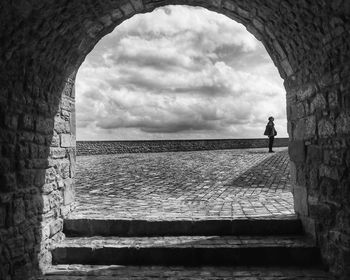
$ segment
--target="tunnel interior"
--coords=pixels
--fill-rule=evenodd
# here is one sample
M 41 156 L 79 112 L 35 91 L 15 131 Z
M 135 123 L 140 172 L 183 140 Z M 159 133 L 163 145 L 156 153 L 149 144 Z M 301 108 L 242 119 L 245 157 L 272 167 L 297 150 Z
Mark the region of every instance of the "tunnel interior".
M 0 279 L 29 279 L 43 272 L 51 262 L 50 247 L 52 243 L 62 239 L 63 220 L 71 210 L 74 199 L 75 145 L 74 88 L 75 74 L 86 56 L 103 36 L 109 33 L 120 23 L 136 14 L 149 12 L 160 6 L 175 4 L 198 6 L 223 14 L 244 25 L 265 47 L 284 81 L 286 92 L 289 141 L 289 150 L 295 210 L 303 224 L 305 231 L 316 239 L 321 250 L 324 261 L 333 273 L 340 276 L 349 275 L 350 245 L 349 239 L 350 229 L 350 148 L 350 39 L 350 5 L 348 1 L 265 1 L 221 0 L 201 1 L 197 0 L 167 1 L 145 0 L 115 1 L 111 0 L 95 1 L 24 1 L 1 1 L 0 22 L 1 57 L 0 72 L 0 183 Z

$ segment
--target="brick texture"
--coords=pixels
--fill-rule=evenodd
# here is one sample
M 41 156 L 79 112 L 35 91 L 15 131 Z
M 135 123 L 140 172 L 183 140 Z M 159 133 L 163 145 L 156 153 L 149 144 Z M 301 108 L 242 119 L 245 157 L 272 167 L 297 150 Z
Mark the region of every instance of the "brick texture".
M 285 82 L 290 142 L 303 141 L 305 154 L 303 159 L 298 156 L 293 166 L 294 180 L 297 190 L 308 204 L 300 203 L 296 210 L 304 222 L 315 228 L 315 235 L 321 248 L 325 262 L 330 266 L 331 271 L 342 279 L 350 279 L 350 190 L 349 186 L 350 146 L 349 126 L 350 96 L 350 5 L 348 0 L 320 1 L 205 0 L 119 0 L 33 1 L 13 1 L 5 0 L 0 3 L 0 164 L 0 279 L 34 279 L 51 261 L 47 250 L 51 243 L 62 238 L 60 221 L 71 209 L 66 191 L 74 184 L 75 145 L 74 140 L 74 76 L 85 57 L 102 37 L 113 30 L 117 25 L 137 13 L 148 12 L 159 6 L 170 4 L 181 4 L 201 6 L 223 14 L 245 25 L 249 31 L 262 41 Z M 320 156 L 315 162 L 308 152 L 316 148 L 320 149 Z

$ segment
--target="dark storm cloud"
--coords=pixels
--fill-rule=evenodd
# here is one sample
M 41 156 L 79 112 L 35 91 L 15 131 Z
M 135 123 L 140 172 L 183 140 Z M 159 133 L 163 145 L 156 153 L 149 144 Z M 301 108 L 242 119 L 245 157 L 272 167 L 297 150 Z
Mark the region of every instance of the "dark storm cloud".
M 142 131 L 148 133 L 174 133 L 186 131 L 191 130 L 195 130 L 199 131 L 204 130 L 215 130 L 219 127 L 216 123 L 212 122 L 204 122 L 203 119 L 199 120 L 189 119 L 164 120 L 144 119 L 140 118 L 136 119 L 112 119 L 108 118 L 108 119 L 97 122 L 96 126 L 100 128 L 106 129 L 127 128 L 138 128 Z

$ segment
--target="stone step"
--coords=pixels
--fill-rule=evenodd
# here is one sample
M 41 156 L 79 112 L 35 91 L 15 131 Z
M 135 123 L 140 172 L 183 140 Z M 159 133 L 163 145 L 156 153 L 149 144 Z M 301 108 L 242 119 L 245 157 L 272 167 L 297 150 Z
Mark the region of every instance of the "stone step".
M 236 279 L 237 280 L 290 280 L 326 280 L 331 279 L 327 272 L 319 268 L 282 267 L 217 267 L 207 266 L 199 267 L 165 266 L 123 266 L 117 265 L 105 266 L 95 265 L 97 266 L 83 265 L 55 265 L 50 268 L 40 280 L 80 280 L 84 279 L 89 280 L 142 280 L 168 279 L 171 280 L 177 279 L 190 280 Z
M 138 220 L 108 219 L 104 220 L 90 219 L 68 219 L 64 221 L 64 231 L 67 236 L 159 236 L 172 236 L 195 235 L 285 235 L 302 234 L 302 225 L 300 220 L 293 216 L 289 217 L 272 219 L 240 219 L 234 220 L 216 219 L 211 220 L 207 219 L 199 220 Z
M 307 266 L 321 263 L 319 251 L 315 246 L 314 242 L 304 237 L 298 236 L 258 236 L 254 237 L 242 236 L 180 236 L 178 237 L 100 237 L 68 238 L 55 246 L 52 251 L 53 259 L 53 264 L 83 264 L 110 265 L 114 264 L 125 265 L 247 265 L 294 265 Z

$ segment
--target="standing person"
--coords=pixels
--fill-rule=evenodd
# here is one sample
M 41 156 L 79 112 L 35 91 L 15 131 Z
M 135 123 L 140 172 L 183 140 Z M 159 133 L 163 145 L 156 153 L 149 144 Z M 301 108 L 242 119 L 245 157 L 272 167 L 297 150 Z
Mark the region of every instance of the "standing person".
M 277 134 L 277 131 L 275 130 L 274 123 L 274 119 L 272 116 L 268 118 L 268 122 L 265 130 L 264 135 L 267 135 L 269 138 L 269 153 L 273 153 L 274 151 L 272 150 L 274 139 L 274 138 Z

